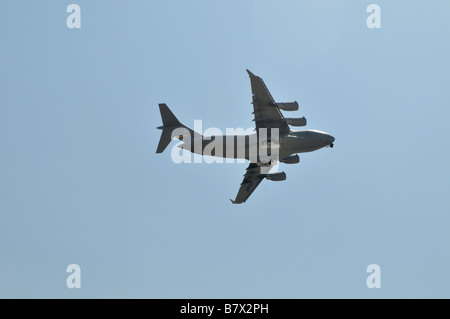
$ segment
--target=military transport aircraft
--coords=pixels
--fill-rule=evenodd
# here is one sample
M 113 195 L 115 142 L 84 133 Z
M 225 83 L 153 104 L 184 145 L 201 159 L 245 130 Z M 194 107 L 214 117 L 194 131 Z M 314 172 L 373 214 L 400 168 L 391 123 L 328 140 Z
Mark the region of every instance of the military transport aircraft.
M 271 168 L 279 162 L 290 164 L 299 163 L 300 159 L 297 153 L 311 152 L 326 147 L 333 147 L 334 137 L 327 133 L 315 130 L 305 130 L 299 131 L 291 130 L 289 126 L 306 126 L 306 118 L 285 118 L 279 110 L 290 111 L 298 111 L 298 102 L 281 103 L 275 102 L 262 79 L 247 70 L 250 77 L 253 101 L 254 119 L 256 126 L 256 133 L 248 135 L 220 135 L 207 137 L 195 131 L 178 121 L 166 104 L 159 104 L 163 125 L 157 128 L 163 130 L 156 153 L 162 153 L 174 137 L 184 142 L 179 147 L 198 154 L 216 156 L 227 158 L 245 159 L 250 161 L 239 190 L 235 200 L 231 200 L 235 205 L 246 201 L 264 178 L 274 181 L 281 181 L 286 179 L 285 172 L 270 173 Z M 263 144 L 266 148 L 264 157 L 262 151 Z M 267 150 L 270 145 L 270 155 Z

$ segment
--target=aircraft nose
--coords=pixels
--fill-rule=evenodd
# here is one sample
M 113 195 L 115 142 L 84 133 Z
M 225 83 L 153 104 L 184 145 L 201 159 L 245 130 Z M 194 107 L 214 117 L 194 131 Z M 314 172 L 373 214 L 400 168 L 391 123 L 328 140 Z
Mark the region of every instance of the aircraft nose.
M 323 147 L 328 146 L 333 147 L 334 145 L 335 138 L 331 135 L 327 133 L 323 132 L 320 132 L 320 137 L 319 137 L 321 144 L 322 142 Z
M 333 148 L 335 139 L 332 135 L 329 135 L 329 141 L 330 139 L 329 145 L 332 149 Z

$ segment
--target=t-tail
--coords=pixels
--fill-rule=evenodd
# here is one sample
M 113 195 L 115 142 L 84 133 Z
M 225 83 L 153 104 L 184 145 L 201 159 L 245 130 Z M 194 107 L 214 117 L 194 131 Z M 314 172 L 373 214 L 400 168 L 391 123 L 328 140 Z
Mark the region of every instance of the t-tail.
M 180 122 L 165 103 L 159 104 L 159 106 L 163 125 L 156 128 L 163 130 L 159 142 L 156 153 L 162 153 L 167 147 L 174 137 L 181 140 L 186 136 L 190 136 L 192 139 L 196 137 L 202 137 L 202 135 L 196 132 L 190 128 Z

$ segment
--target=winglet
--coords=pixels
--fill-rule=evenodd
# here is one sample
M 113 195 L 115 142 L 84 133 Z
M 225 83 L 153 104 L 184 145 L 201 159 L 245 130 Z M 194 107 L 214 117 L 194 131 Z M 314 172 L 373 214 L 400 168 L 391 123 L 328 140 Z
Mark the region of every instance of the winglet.
M 233 203 L 231 204 L 240 204 L 243 202 L 237 202 L 231 199 L 229 200 Z
M 252 72 L 247 69 L 246 70 L 249 75 L 250 76 L 256 77 L 255 76 Z

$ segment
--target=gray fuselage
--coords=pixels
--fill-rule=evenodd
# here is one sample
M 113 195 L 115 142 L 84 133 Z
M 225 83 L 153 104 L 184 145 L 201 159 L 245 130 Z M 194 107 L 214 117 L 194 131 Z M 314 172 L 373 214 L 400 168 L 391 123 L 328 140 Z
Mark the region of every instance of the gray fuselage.
M 333 147 L 334 137 L 327 133 L 315 130 L 304 130 L 300 131 L 290 130 L 290 131 L 274 136 L 267 138 L 258 138 L 257 134 L 245 135 L 221 135 L 205 137 L 196 139 L 192 138 L 180 146 L 182 148 L 198 154 L 225 158 L 246 159 L 252 162 L 259 161 L 261 154 L 269 156 L 274 160 L 278 160 L 283 159 L 293 154 L 309 152 L 317 150 L 321 148 L 329 146 Z

